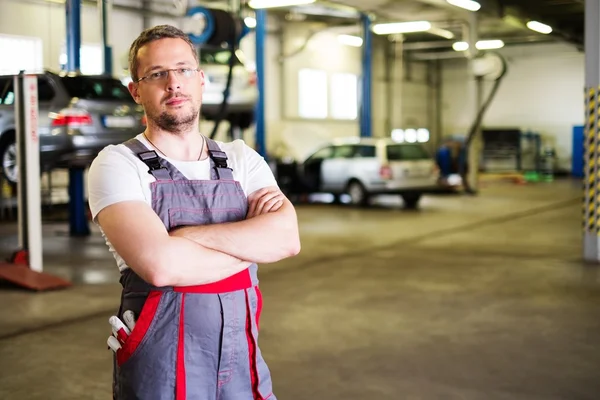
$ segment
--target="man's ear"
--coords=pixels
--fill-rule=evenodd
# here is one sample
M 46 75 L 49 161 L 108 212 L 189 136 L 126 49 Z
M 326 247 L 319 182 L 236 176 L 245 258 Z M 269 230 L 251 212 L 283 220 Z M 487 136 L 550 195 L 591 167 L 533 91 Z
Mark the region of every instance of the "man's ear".
M 203 90 L 204 92 L 205 84 L 205 75 L 203 70 L 199 70 L 200 82 L 202 92 Z
M 137 83 L 131 82 L 128 85 L 128 89 L 134 100 L 137 104 L 141 104 L 141 100 L 139 94 L 139 88 Z

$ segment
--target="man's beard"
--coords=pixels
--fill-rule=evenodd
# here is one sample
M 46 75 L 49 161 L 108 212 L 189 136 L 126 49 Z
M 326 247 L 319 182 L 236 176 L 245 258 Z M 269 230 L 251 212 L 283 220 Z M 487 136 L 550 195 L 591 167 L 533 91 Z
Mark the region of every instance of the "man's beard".
M 163 112 L 157 116 L 159 117 L 152 118 L 158 127 L 165 131 L 178 134 L 179 133 L 183 133 L 187 131 L 192 128 L 194 124 L 197 120 L 199 115 L 199 110 L 195 110 L 186 115 L 180 116 L 170 114 L 166 112 Z

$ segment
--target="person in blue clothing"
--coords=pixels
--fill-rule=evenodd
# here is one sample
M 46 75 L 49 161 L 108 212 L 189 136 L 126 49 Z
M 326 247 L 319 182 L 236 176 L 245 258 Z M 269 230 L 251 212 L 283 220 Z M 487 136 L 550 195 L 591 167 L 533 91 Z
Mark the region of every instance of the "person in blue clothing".
M 468 151 L 466 143 L 453 139 L 448 139 L 440 147 L 436 153 L 436 162 L 440 171 L 440 180 L 447 185 L 448 178 L 452 175 L 460 175 L 462 184 L 465 193 L 471 194 L 475 193 L 469 184 L 468 177 Z

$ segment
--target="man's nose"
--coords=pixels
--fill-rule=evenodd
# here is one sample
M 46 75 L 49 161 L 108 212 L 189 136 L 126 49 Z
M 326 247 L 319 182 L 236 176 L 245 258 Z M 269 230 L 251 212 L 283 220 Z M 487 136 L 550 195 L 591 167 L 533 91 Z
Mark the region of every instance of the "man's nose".
M 167 77 L 167 90 L 172 91 L 178 91 L 181 87 L 181 83 L 175 71 L 169 71 Z

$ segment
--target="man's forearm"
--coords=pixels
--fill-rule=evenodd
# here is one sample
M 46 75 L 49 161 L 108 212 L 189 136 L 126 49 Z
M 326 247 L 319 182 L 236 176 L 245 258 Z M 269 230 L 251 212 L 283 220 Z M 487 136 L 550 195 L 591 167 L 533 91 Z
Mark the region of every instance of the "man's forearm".
M 278 211 L 261 215 L 241 221 L 229 223 L 197 226 L 181 228 L 178 234 L 201 245 L 230 255 L 237 258 L 258 263 L 270 263 L 298 254 L 300 247 L 296 214 L 292 205 L 287 201 Z
M 208 248 L 185 238 L 179 237 L 170 237 L 164 247 L 154 254 L 155 273 L 151 278 L 153 284 L 157 286 L 185 286 L 205 284 L 215 282 L 233 275 L 247 268 L 251 263 L 222 252 Z

